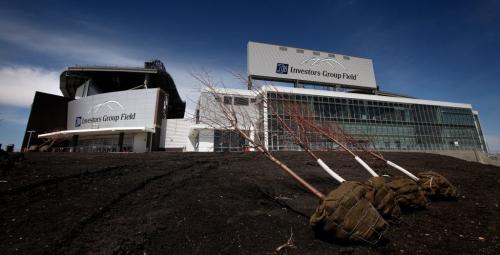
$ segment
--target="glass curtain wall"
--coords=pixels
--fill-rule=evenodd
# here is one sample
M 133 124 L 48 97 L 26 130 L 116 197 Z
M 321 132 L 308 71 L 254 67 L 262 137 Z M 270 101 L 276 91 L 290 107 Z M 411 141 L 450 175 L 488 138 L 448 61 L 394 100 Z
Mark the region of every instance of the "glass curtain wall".
M 488 148 L 484 139 L 484 137 L 480 123 L 478 115 L 474 113 L 474 119 L 476 123 L 477 130 L 480 141 L 482 145 L 482 148 L 484 152 L 488 152 Z
M 119 152 L 119 141 L 118 135 L 100 135 L 102 136 L 83 137 L 78 141 L 78 145 L 76 149 L 79 152 Z M 125 134 L 124 137 L 122 149 L 124 151 L 133 151 L 133 140 L 134 134 Z
M 248 141 L 238 133 L 227 130 L 214 130 L 214 152 L 235 152 L 244 151 L 248 146 Z
M 273 105 L 283 119 L 290 125 L 295 125 L 283 109 L 284 105 L 290 102 L 301 107 L 304 113 L 311 115 L 315 120 L 335 123 L 349 133 L 358 141 L 371 141 L 376 148 L 382 150 L 461 150 L 482 149 L 474 121 L 474 117 L 471 109 L 463 108 L 456 108 L 428 105 L 423 105 L 329 97 L 294 94 L 284 94 L 276 92 L 268 92 L 269 103 Z M 294 141 L 280 126 L 278 120 L 268 110 L 268 142 L 270 150 L 300 150 Z M 311 148 L 318 150 L 333 149 L 338 147 L 315 132 L 309 132 Z

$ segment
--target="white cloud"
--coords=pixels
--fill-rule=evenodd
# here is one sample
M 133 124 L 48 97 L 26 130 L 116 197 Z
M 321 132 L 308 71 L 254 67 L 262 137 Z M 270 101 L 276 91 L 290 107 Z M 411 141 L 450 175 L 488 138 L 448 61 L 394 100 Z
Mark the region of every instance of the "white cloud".
M 37 67 L 27 66 L 16 66 L 12 67 L 0 67 L 0 105 L 5 105 L 23 107 L 28 107 L 31 105 L 35 91 L 39 91 L 57 95 L 61 95 L 59 84 L 59 78 L 60 72 Z M 179 68 L 175 67 L 167 70 L 173 78 L 176 84 L 179 93 L 182 98 L 187 104 L 187 110 L 193 112 L 196 107 L 196 103 L 198 99 L 201 88 L 199 82 L 191 76 L 191 72 L 199 72 L 202 68 Z M 229 71 L 219 70 L 210 71 L 211 75 L 225 86 L 228 87 L 245 89 L 241 82 L 234 78 Z
M 16 67 L 0 67 L 0 104 L 4 105 L 25 107 L 29 107 L 32 103 L 35 91 L 39 91 L 48 93 L 61 95 L 59 87 L 59 73 L 57 72 L 35 67 L 23 66 Z
M 131 65 L 142 65 L 145 59 L 139 59 L 134 56 L 158 55 L 154 45 L 147 48 L 134 48 L 123 41 L 116 39 L 112 31 L 102 27 L 92 28 L 97 33 L 93 34 L 84 34 L 44 27 L 29 22 L 16 19 L 8 19 L 0 17 L 0 40 L 15 45 L 20 48 L 58 59 L 67 64 L 110 64 L 126 66 Z M 58 74 L 63 70 L 52 71 L 36 67 L 0 67 L 0 104 L 20 106 L 28 106 L 32 101 L 34 91 L 38 90 L 50 93 L 60 94 Z M 190 74 L 191 70 L 196 72 L 205 68 L 194 67 L 187 63 L 166 57 L 168 63 L 176 63 L 172 66 L 167 66 L 167 70 L 173 77 L 180 95 L 187 102 L 187 111 L 194 111 L 199 94 L 200 85 Z M 228 87 L 245 88 L 227 71 L 223 70 L 219 67 L 211 67 L 210 70 L 213 77 L 222 81 Z

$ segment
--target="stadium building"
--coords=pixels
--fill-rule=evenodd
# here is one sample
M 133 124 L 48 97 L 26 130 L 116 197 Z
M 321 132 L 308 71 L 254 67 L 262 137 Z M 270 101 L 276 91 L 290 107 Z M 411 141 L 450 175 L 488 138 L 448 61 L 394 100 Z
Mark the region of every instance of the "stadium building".
M 335 122 L 352 135 L 361 139 L 369 136 L 377 149 L 401 151 L 454 151 L 459 150 L 488 152 L 482 133 L 478 112 L 473 110 L 470 104 L 419 99 L 380 90 L 375 79 L 372 59 L 368 59 L 332 53 L 252 42 L 248 42 L 248 70 L 249 90 L 222 89 L 218 92 L 224 95 L 224 102 L 247 112 L 260 112 L 265 144 L 268 149 L 273 151 L 286 150 L 300 150 L 300 148 L 279 124 L 276 118 L 250 89 L 254 86 L 261 86 L 267 98 L 265 102 L 278 106 L 285 100 L 298 103 L 307 107 L 308 113 L 318 120 Z M 199 151 L 238 151 L 245 147 L 245 141 L 235 134 L 226 130 L 204 127 L 195 132 L 195 149 Z M 198 123 L 202 123 L 211 115 L 205 111 L 212 109 L 213 97 L 209 91 L 202 91 L 199 103 L 198 116 Z M 310 142 L 313 149 L 335 148 L 336 146 L 318 134 L 313 134 Z M 283 120 L 289 117 L 282 115 Z
M 23 143 L 23 148 L 27 148 L 35 144 L 40 150 L 44 146 L 63 151 L 127 151 L 142 152 L 165 149 L 166 139 L 166 127 L 167 119 L 184 118 L 185 104 L 181 99 L 174 82 L 161 61 L 154 60 L 145 63 L 143 67 L 80 66 L 69 67 L 60 75 L 60 88 L 63 96 L 54 95 L 36 92 L 32 106 Z
M 253 42 L 249 42 L 247 55 L 248 65 L 248 89 L 219 89 L 219 99 L 205 89 L 201 91 L 194 120 L 184 119 L 185 104 L 179 96 L 175 83 L 160 61 L 148 61 L 142 68 L 132 67 L 83 66 L 68 67 L 60 76 L 60 86 L 63 96 L 58 96 L 37 92 L 34 99 L 22 148 L 27 148 L 29 144 L 43 145 L 51 141 L 57 141 L 52 150 L 75 151 L 127 151 L 142 152 L 158 150 L 197 151 L 240 151 L 246 148 L 247 142 L 238 135 L 224 128 L 205 124 L 213 116 L 215 100 L 219 100 L 239 111 L 252 113 L 252 117 L 259 123 L 258 130 L 247 131 L 262 136 L 268 149 L 273 151 L 301 149 L 278 124 L 276 117 L 268 111 L 267 103 L 279 106 L 285 100 L 305 105 L 314 119 L 335 122 L 355 137 L 370 137 L 377 149 L 400 151 L 487 151 L 479 120 L 479 115 L 470 104 L 418 99 L 381 90 L 376 82 L 372 60 L 363 58 L 319 51 Z M 312 134 L 311 144 L 313 149 L 337 148 L 336 146 L 318 134 Z M 256 95 L 251 89 L 259 85 L 264 94 Z

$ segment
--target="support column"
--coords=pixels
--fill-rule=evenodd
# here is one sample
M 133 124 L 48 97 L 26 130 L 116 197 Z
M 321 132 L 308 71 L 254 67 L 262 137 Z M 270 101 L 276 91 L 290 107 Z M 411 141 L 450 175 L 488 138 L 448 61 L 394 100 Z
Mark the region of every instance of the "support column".
M 148 88 L 150 77 L 148 73 L 146 73 L 145 76 L 144 81 L 144 85 L 146 89 Z
M 147 137 L 146 142 L 146 150 L 147 152 L 151 152 L 152 144 L 152 133 L 148 132 L 146 134 Z
M 77 135 L 73 135 L 72 140 L 72 152 L 76 152 L 76 149 L 78 145 L 78 140 L 79 136 Z
M 248 76 L 248 82 L 247 86 L 248 90 L 252 90 L 253 89 L 252 80 L 252 76 Z
M 121 152 L 123 151 L 123 144 L 124 138 L 124 134 L 122 131 L 120 134 L 119 132 L 118 147 L 118 151 Z

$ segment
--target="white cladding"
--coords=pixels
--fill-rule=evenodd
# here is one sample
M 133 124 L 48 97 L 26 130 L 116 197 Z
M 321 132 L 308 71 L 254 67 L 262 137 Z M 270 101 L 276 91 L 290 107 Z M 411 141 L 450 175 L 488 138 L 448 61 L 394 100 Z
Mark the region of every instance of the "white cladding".
M 119 127 L 140 127 L 148 129 L 154 129 L 156 125 L 155 121 L 157 112 L 157 106 L 160 89 L 147 89 L 131 90 L 107 93 L 86 97 L 74 100 L 68 103 L 67 130 L 90 129 L 97 129 Z
M 231 125 L 221 108 L 220 104 L 222 103 L 228 107 L 235 110 L 239 128 L 247 130 L 251 125 L 251 123 L 257 123 L 260 117 L 259 110 L 259 106 L 254 92 L 250 90 L 219 88 L 212 92 L 205 89 L 201 91 L 199 102 L 199 122 L 214 127 L 226 128 L 231 127 Z M 220 96 L 219 101 L 215 98 L 213 93 L 216 93 Z M 239 104 L 236 102 L 242 102 L 243 100 L 244 104 Z
M 345 85 L 355 87 L 371 88 L 376 89 L 376 84 L 372 60 L 368 59 L 316 51 L 260 43 L 252 42 L 248 42 L 248 72 L 250 76 L 262 78 L 268 77 L 277 79 L 295 81 L 295 80 L 313 83 L 324 83 Z
M 203 129 L 199 131 L 198 140 L 198 152 L 213 152 L 214 150 L 214 130 L 207 129 Z
M 181 148 L 185 151 L 194 151 L 193 142 L 191 141 L 193 137 L 190 137 L 190 133 L 191 129 L 189 128 L 195 123 L 188 119 L 166 119 L 162 121 L 164 121 L 166 125 L 162 124 L 162 129 L 165 125 L 165 130 L 162 130 L 160 141 L 160 148 Z

